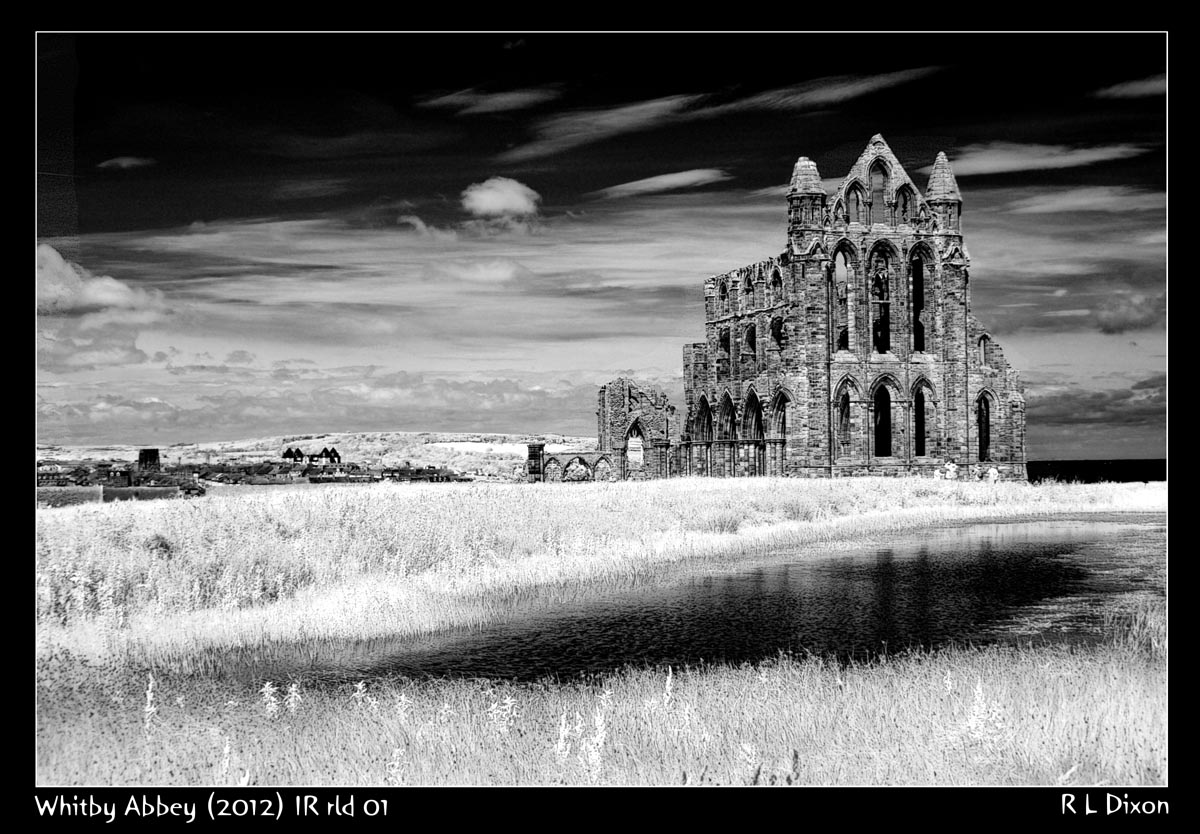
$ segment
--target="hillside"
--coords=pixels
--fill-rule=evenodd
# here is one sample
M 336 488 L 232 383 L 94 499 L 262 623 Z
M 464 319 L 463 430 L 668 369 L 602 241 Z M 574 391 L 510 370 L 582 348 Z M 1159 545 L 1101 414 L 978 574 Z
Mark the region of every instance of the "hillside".
M 278 459 L 286 448 L 298 448 L 306 454 L 315 454 L 327 447 L 336 447 L 343 461 L 375 466 L 411 465 L 444 467 L 466 472 L 482 470 L 485 474 L 506 475 L 526 460 L 528 442 L 541 441 L 547 443 L 547 451 L 560 451 L 567 448 L 595 449 L 595 439 L 554 435 L 532 435 L 419 432 L 342 432 L 323 434 L 287 435 L 232 441 L 174 445 L 158 448 L 164 464 L 257 462 L 266 459 Z M 123 445 L 97 446 L 71 446 L 37 445 L 37 459 L 104 459 L 136 461 L 140 447 Z

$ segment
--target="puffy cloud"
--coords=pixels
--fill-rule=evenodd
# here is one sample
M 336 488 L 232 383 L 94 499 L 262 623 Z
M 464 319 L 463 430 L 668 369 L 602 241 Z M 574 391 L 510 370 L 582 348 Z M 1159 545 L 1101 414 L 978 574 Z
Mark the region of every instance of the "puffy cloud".
M 1166 314 L 1166 294 L 1153 295 L 1131 292 L 1110 294 L 1096 313 L 1096 320 L 1102 332 L 1109 333 L 1121 333 L 1130 330 L 1155 326 L 1164 322 Z
M 168 312 L 161 291 L 136 288 L 108 276 L 96 276 L 77 264 L 65 260 L 53 247 L 43 243 L 37 246 L 35 258 L 36 308 L 41 326 L 36 343 L 36 355 L 39 368 L 52 371 L 73 371 L 148 362 L 149 356 L 136 345 L 137 328 L 159 323 Z
M 156 160 L 151 158 L 128 156 L 122 156 L 106 160 L 98 164 L 96 168 L 107 169 L 126 170 L 143 167 L 151 166 L 156 164 Z
M 1148 78 L 1124 82 L 1092 92 L 1093 97 L 1106 98 L 1133 98 L 1166 95 L 1166 74 L 1162 73 Z
M 694 169 L 692 170 L 656 176 L 609 187 L 593 193 L 601 198 L 615 198 L 697 187 L 730 179 L 730 175 L 719 169 Z
M 504 177 L 493 177 L 483 182 L 470 185 L 462 193 L 462 207 L 474 216 L 483 218 L 520 217 L 537 214 L 540 195 L 529 187 L 513 179 Z
M 236 350 L 228 354 L 224 361 L 226 364 L 239 365 L 250 365 L 254 363 L 256 358 L 254 354 L 244 350 Z
M 1148 149 L 1139 145 L 1127 144 L 1087 147 L 1074 147 L 1062 145 L 1027 144 L 1000 141 L 964 146 L 950 160 L 955 176 L 967 176 L 1076 167 L 1132 157 L 1145 153 Z M 927 166 L 919 172 L 929 174 L 933 166 Z
M 64 315 L 89 313 L 112 308 L 135 311 L 161 311 L 165 309 L 161 292 L 154 290 L 148 291 L 136 288 L 108 276 L 96 276 L 77 264 L 67 261 L 51 246 L 43 243 L 37 246 L 35 260 L 37 313 L 45 315 Z

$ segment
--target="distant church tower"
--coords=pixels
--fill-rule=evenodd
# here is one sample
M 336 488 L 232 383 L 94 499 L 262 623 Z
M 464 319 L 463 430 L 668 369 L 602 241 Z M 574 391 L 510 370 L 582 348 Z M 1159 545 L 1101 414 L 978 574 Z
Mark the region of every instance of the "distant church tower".
M 960 228 L 962 201 L 948 158 L 939 152 L 923 196 L 880 135 L 874 136 L 835 192 L 826 195 L 815 163 L 802 156 L 796 163 L 788 192 L 787 248 L 781 255 L 705 280 L 705 341 L 684 347 L 685 412 L 674 474 L 832 476 L 933 472 L 948 462 L 997 468 L 1004 476 L 1025 479 L 1025 403 L 1018 374 L 1007 365 L 999 346 L 971 313 L 968 254 Z

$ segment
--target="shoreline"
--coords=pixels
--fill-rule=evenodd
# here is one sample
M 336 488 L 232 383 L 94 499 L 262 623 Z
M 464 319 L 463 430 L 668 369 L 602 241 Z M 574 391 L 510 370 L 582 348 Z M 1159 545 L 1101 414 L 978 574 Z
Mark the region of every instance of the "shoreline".
M 80 547 L 126 541 L 111 569 L 131 570 L 143 556 L 163 600 L 175 587 L 162 572 L 190 577 L 217 564 L 184 552 L 179 542 L 204 541 L 220 553 L 222 532 L 239 535 L 272 524 L 270 537 L 229 553 L 226 568 L 254 567 L 247 556 L 270 551 L 287 563 L 288 521 L 348 546 L 309 554 L 333 566 L 337 558 L 365 559 L 348 545 L 373 542 L 386 552 L 395 518 L 377 507 L 447 511 L 427 523 L 456 519 L 461 549 L 415 573 L 347 572 L 338 585 L 311 584 L 283 600 L 232 610 L 128 611 L 124 624 L 111 598 L 102 596 L 67 627 L 40 625 L 36 662 L 38 784 L 272 785 L 933 784 L 1166 784 L 1166 622 L 1155 605 L 1113 621 L 1112 637 L 1097 645 L 955 645 L 838 664 L 817 656 L 782 656 L 755 664 L 625 668 L 581 679 L 538 683 L 390 675 L 342 683 L 279 677 L 246 681 L 218 674 L 222 661 L 268 657 L 282 645 L 316 652 L 345 638 L 370 640 L 372 627 L 393 635 L 398 622 L 417 634 L 440 622 L 468 631 L 549 599 L 679 579 L 690 573 L 777 559 L 780 546 L 857 550 L 927 528 L 1048 521 L 1165 522 L 1166 490 L 1137 485 L 1028 487 L 989 493 L 986 485 L 940 485 L 925 493 L 869 481 L 816 492 L 785 484 L 659 486 L 657 507 L 637 515 L 648 488 L 571 490 L 385 490 L 366 503 L 362 489 L 326 493 L 311 516 L 297 502 L 220 501 L 178 519 L 161 505 L 106 505 L 99 511 L 54 510 L 73 519 L 53 532 Z M 640 548 L 633 554 L 588 548 L 588 534 L 604 538 L 611 518 L 625 519 L 639 537 L 620 540 Z M 541 547 L 487 564 L 477 557 L 506 541 L 525 542 L 530 518 L 540 522 Z M 553 519 L 545 511 L 583 500 L 592 516 Z M 821 507 L 845 511 L 845 516 L 789 518 Z M 742 499 L 736 526 L 729 523 L 730 493 Z M 336 528 L 313 523 L 330 513 L 346 514 Z M 169 560 L 143 542 L 162 535 Z M 1119 725 L 1095 720 L 1108 713 L 1132 717 Z M 493 519 L 485 532 L 461 521 Z M 189 522 L 197 538 L 175 539 Z
M 288 597 L 265 604 L 229 609 L 202 608 L 168 612 L 115 610 L 111 603 L 68 625 L 39 624 L 38 655 L 64 648 L 92 663 L 119 662 L 129 666 L 200 673 L 227 664 L 220 657 L 308 653 L 319 657 L 331 645 L 380 639 L 425 639 L 439 634 L 468 632 L 526 613 L 609 590 L 675 581 L 693 571 L 704 571 L 771 560 L 778 551 L 809 547 L 825 552 L 858 549 L 913 536 L 918 530 L 1075 517 L 1165 520 L 1165 490 L 1141 485 L 1115 485 L 1103 491 L 1092 485 L 1029 487 L 1009 498 L 1057 499 L 949 506 L 943 503 L 871 510 L 806 521 L 777 518 L 772 523 L 738 524 L 734 530 L 678 530 L 641 537 L 629 552 L 618 547 L 597 548 L 585 538 L 552 542 L 558 552 L 529 552 L 511 560 L 462 559 L 432 566 L 421 573 L 398 575 L 376 569 L 351 573 L 334 582 L 309 584 Z M 328 502 L 370 494 L 360 489 L 327 491 Z M 452 496 L 441 484 L 425 494 L 436 506 Z M 964 493 L 973 498 L 986 497 L 991 486 L 970 484 Z M 938 488 L 935 499 L 964 491 L 953 485 Z M 409 487 L 392 490 L 390 497 L 407 499 L 415 494 Z M 1080 496 L 1103 497 L 1095 504 L 1080 503 Z

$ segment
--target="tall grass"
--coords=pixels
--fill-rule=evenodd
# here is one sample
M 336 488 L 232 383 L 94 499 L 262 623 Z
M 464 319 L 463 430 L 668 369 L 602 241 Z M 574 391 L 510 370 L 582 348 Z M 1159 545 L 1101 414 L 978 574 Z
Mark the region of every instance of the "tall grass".
M 184 502 L 91 505 L 38 511 L 36 542 L 36 615 L 42 652 L 57 644 L 94 660 L 120 658 L 139 663 L 194 663 L 200 650 L 427 632 L 494 621 L 541 590 L 607 582 L 629 582 L 670 565 L 705 559 L 738 559 L 779 550 L 967 521 L 1066 512 L 1165 511 L 1166 485 L 988 484 L 912 479 L 862 479 L 834 481 L 689 479 L 676 481 L 574 485 L 391 485 L 222 495 Z
M 756 666 L 629 670 L 574 683 L 507 684 L 488 681 L 386 679 L 324 688 L 299 680 L 240 685 L 187 676 L 106 676 L 79 664 L 43 657 L 38 687 L 36 778 L 39 784 L 286 785 L 536 785 L 569 784 L 866 785 L 1165 784 L 1167 777 L 1165 664 L 1138 649 L 1119 644 L 1092 648 L 960 648 L 887 657 L 868 664 L 843 666 L 816 658 L 785 657 Z

